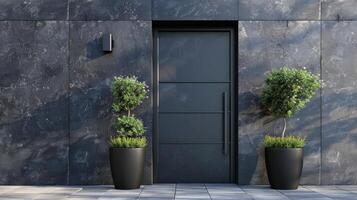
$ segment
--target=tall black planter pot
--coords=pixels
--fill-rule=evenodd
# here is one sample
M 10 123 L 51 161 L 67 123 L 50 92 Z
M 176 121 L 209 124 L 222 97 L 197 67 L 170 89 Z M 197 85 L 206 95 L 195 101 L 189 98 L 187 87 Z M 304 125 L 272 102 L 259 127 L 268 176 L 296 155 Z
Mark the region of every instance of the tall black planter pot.
M 116 189 L 135 189 L 140 187 L 141 182 L 143 174 L 144 163 L 145 153 L 145 148 L 116 148 L 110 147 L 110 163 L 113 181 Z
M 303 148 L 265 148 L 265 161 L 269 180 L 271 188 L 275 189 L 288 190 L 297 189 L 299 184 L 300 179 L 303 165 Z

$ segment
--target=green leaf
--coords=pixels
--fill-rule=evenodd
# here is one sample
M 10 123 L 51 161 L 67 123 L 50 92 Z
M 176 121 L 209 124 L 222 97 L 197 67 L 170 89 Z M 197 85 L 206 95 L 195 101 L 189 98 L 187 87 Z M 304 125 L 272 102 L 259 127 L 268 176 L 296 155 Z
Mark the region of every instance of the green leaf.
M 300 137 L 291 136 L 285 137 L 275 137 L 267 135 L 267 136 L 264 137 L 264 146 L 267 148 L 303 148 L 305 144 L 305 139 Z
M 291 117 L 297 113 L 300 110 L 305 107 L 307 103 L 311 100 L 317 90 L 320 86 L 319 78 L 308 71 L 303 69 L 296 69 L 284 67 L 278 70 L 274 70 L 267 75 L 261 98 L 261 104 L 264 110 L 271 114 L 277 118 L 286 118 Z
M 130 111 L 132 110 L 141 104 L 146 97 L 147 99 L 147 90 L 148 86 L 143 82 L 139 82 L 136 77 L 123 77 L 119 76 L 121 77 L 115 77 L 113 81 L 112 82 L 112 87 L 113 103 L 112 107 L 114 111 L 118 113 L 124 111 Z
M 145 131 L 144 129 L 143 122 L 140 120 L 130 116 L 120 116 L 122 117 L 118 117 L 114 124 L 114 128 L 116 129 L 117 133 L 121 135 L 134 136 L 142 136 Z
M 121 148 L 142 148 L 146 146 L 147 145 L 147 141 L 146 138 L 142 137 L 136 137 L 118 136 L 112 136 L 109 142 L 112 147 Z

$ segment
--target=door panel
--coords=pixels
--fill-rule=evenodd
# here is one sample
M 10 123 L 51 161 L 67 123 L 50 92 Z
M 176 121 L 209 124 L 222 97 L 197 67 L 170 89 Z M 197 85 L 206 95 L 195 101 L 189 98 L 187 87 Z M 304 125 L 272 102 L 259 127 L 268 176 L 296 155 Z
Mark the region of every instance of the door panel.
M 160 114 L 159 123 L 160 137 L 160 143 L 223 143 L 223 135 L 216 134 L 222 132 L 223 128 L 223 113 L 211 114 L 186 114 L 177 113 L 173 114 Z
M 156 35 L 156 65 L 158 74 L 156 92 L 157 90 L 156 137 L 156 178 L 157 182 L 231 182 L 231 168 L 230 151 L 223 151 L 230 147 L 231 93 L 232 86 L 231 59 L 231 38 L 232 32 L 228 30 L 182 31 L 158 31 Z
M 229 59 L 230 53 L 229 48 L 230 41 L 229 32 L 160 32 L 160 45 L 159 54 L 160 58 L 159 63 L 159 67 L 160 81 L 167 81 L 202 82 L 210 81 L 215 82 L 226 81 L 230 80 L 229 66 L 230 64 Z
M 229 83 L 159 83 L 159 92 L 160 112 L 222 112 L 222 107 L 223 103 L 222 98 L 223 92 L 229 92 Z
M 162 182 L 188 182 L 186 183 L 197 182 L 205 183 L 218 182 L 220 183 L 229 182 L 230 175 L 229 170 L 221 166 L 229 166 L 229 157 L 225 156 L 222 156 L 222 149 L 220 144 L 165 144 L 160 146 L 159 152 L 161 161 L 159 164 L 159 169 L 170 169 L 168 170 L 161 170 L 159 174 L 159 179 Z

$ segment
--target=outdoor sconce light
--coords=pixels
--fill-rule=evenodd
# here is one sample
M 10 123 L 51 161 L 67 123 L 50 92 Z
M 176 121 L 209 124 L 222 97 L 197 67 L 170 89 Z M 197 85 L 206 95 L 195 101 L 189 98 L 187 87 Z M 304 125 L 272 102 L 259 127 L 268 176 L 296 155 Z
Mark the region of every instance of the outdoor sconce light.
M 112 52 L 113 48 L 113 43 L 114 43 L 113 39 L 112 34 L 104 34 L 102 38 L 103 45 L 102 47 L 104 52 Z

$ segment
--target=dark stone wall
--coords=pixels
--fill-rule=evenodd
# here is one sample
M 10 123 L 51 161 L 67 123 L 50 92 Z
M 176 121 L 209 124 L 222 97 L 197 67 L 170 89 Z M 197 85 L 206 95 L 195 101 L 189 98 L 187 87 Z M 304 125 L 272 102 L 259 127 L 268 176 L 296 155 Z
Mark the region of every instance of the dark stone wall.
M 152 43 L 151 0 L 120 0 L 104 1 L 100 0 L 86 1 L 71 0 L 59 1 L 18 0 L 12 1 L 0 0 L 0 60 L 0 184 L 112 184 L 108 158 L 108 138 L 114 132 L 111 128 L 112 121 L 110 83 L 114 76 L 123 75 L 135 75 L 151 87 L 152 83 Z M 151 142 L 152 128 L 152 94 L 135 112 L 145 122 L 146 134 Z M 101 37 L 105 33 L 113 33 L 115 49 L 111 54 L 103 54 Z M 150 142 L 147 151 L 144 183 L 152 183 L 152 151 Z
M 108 136 L 112 133 L 110 82 L 115 75 L 135 75 L 152 87 L 152 20 L 238 21 L 238 59 L 239 85 L 238 116 L 239 135 L 238 172 L 240 184 L 267 184 L 261 145 L 263 134 L 279 134 L 281 123 L 272 123 L 270 117 L 263 116 L 259 107 L 259 97 L 266 73 L 272 69 L 286 65 L 300 68 L 304 67 L 321 76 L 324 85 L 309 105 L 289 121 L 288 133 L 307 137 L 302 184 L 357 184 L 357 155 L 355 151 L 357 144 L 357 94 L 356 68 L 357 21 L 357 2 L 351 0 L 145 0 L 40 0 L 0 0 L 0 184 L 110 184 L 111 180 L 108 160 L 107 145 Z M 144 103 L 135 113 L 144 120 L 150 142 L 152 135 L 152 93 Z M 113 33 L 115 44 L 114 51 L 108 55 L 101 51 L 101 35 L 108 32 Z M 147 152 L 144 183 L 152 183 L 152 151 L 150 143 Z
M 300 68 L 304 67 L 316 74 L 320 74 L 320 22 L 316 21 L 246 21 L 239 24 L 239 123 L 239 181 L 244 184 L 249 183 L 259 183 L 263 181 L 267 183 L 264 160 L 264 150 L 262 147 L 261 142 L 265 134 L 279 134 L 282 129 L 276 123 L 271 122 L 271 118 L 263 115 L 259 107 L 259 98 L 265 78 L 267 72 L 282 66 L 292 66 Z M 298 113 L 296 116 L 288 120 L 288 134 L 300 135 L 306 137 L 307 143 L 305 150 L 305 161 L 303 171 L 304 175 L 301 184 L 319 184 L 320 156 L 320 118 L 321 108 L 319 93 L 306 108 Z
M 151 22 L 145 21 L 106 21 L 102 22 L 94 21 L 89 22 L 87 21 L 74 22 L 70 22 L 70 94 L 70 137 L 69 170 L 70 184 L 89 184 L 93 183 L 106 184 L 111 179 L 108 158 L 108 147 L 107 140 L 112 131 L 111 126 L 112 117 L 110 84 L 113 76 L 124 75 L 134 75 L 143 80 L 149 85 L 151 85 L 151 46 L 152 42 L 151 29 Z M 139 108 L 135 112 L 140 118 L 145 120 L 146 134 L 150 138 L 152 129 L 151 123 L 152 119 L 151 94 L 147 101 Z M 111 54 L 106 54 L 101 50 L 102 44 L 100 40 L 102 33 L 112 33 L 114 38 L 115 44 L 114 50 Z M 147 159 L 146 174 L 151 175 L 150 167 L 151 165 L 150 159 Z M 151 159 L 151 146 L 149 146 L 146 157 Z
M 68 22 L 64 21 L 0 21 L 0 36 L 1 40 L 0 51 L 0 161 L 0 184 L 34 184 L 38 183 L 49 184 L 67 184 L 68 146 L 69 142 L 68 121 L 69 114 L 68 109 L 68 52 Z

